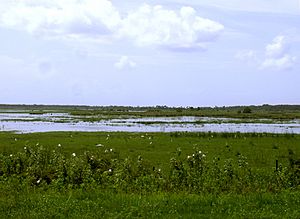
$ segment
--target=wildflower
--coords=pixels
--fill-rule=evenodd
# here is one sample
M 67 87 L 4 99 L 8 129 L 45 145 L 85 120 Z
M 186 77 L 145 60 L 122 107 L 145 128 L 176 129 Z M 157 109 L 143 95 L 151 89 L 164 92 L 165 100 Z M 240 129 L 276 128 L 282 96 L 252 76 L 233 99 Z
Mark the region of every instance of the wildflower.
M 36 146 L 39 146 L 39 143 L 36 143 Z
M 110 137 L 109 133 L 108 135 L 107 133 L 107 137 Z
M 141 135 L 141 138 L 144 138 L 144 135 Z
M 199 154 L 203 153 L 201 152 L 203 151 L 199 151 Z
M 58 144 L 58 147 L 61 147 L 61 144 Z
M 41 180 L 40 178 L 38 181 L 37 179 L 37 184 L 39 184 Z
M 99 144 L 95 145 L 98 147 L 103 147 L 105 145 Z
M 193 154 L 192 156 L 194 157 L 196 155 Z
M 113 152 L 113 149 L 110 149 L 110 152 Z
M 190 159 L 191 157 L 192 156 L 187 156 L 187 159 Z
M 202 154 L 202 157 L 206 157 L 206 155 L 204 154 Z
M 17 141 L 17 138 L 13 139 L 16 141 Z
M 105 152 L 106 153 L 109 151 L 106 149 Z
M 112 169 L 107 170 L 110 172 L 112 172 Z
M 74 153 L 72 153 L 72 156 L 75 157 L 77 155 Z
M 150 146 L 152 143 L 153 142 L 150 142 Z
M 24 146 L 24 150 L 28 149 L 26 148 L 28 147 Z
M 161 169 L 158 169 L 158 172 L 161 172 Z
M 10 158 L 11 157 L 14 155 L 10 154 Z

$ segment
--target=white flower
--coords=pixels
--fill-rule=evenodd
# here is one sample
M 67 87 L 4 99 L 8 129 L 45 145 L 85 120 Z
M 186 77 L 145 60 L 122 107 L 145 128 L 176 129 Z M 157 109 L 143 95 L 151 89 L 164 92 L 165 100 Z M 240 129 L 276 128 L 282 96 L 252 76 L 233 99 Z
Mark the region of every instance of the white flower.
M 26 150 L 27 149 L 25 145 L 24 150 Z
M 190 159 L 191 157 L 192 156 L 187 156 L 187 159 Z
M 107 170 L 110 172 L 112 172 L 112 169 Z
M 10 158 L 11 157 L 14 155 L 10 154 Z
M 74 153 L 72 153 L 72 156 L 75 157 L 77 155 Z
M 192 156 L 194 157 L 196 155 L 193 154 Z
M 61 147 L 61 144 L 58 144 L 58 147 Z
M 203 153 L 202 157 L 206 157 L 205 153 L 204 155 Z
M 106 153 L 109 151 L 106 149 L 105 152 Z
M 40 144 L 38 143 L 35 145 L 38 146 Z
M 153 142 L 150 142 L 150 146 L 152 143 Z
M 40 178 L 38 181 L 37 179 L 37 184 L 39 184 L 41 180 Z
M 203 151 L 199 151 L 199 154 L 203 153 L 201 152 Z
M 110 149 L 110 152 L 113 152 L 113 149 Z
M 99 144 L 95 145 L 98 147 L 103 147 L 105 145 Z
M 144 138 L 144 135 L 142 135 L 141 138 Z
M 161 172 L 161 169 L 158 169 L 158 172 Z
M 13 139 L 16 141 L 17 141 L 17 138 Z

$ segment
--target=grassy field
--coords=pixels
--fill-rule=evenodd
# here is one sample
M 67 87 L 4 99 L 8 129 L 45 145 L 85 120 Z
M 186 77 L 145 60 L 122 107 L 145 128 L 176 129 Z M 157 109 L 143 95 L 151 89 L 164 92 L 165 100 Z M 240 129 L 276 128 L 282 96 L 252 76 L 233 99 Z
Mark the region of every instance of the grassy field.
M 204 152 L 209 160 L 216 158 L 223 160 L 235 157 L 240 154 L 246 156 L 251 167 L 256 168 L 270 168 L 275 167 L 275 161 L 277 160 L 284 165 L 288 165 L 289 152 L 300 155 L 300 136 L 291 134 L 266 134 L 252 133 L 248 134 L 234 133 L 136 133 L 126 133 L 118 132 L 112 133 L 98 132 L 94 133 L 88 132 L 63 132 L 19 134 L 0 132 L 0 152 L 7 155 L 23 150 L 24 146 L 33 146 L 38 144 L 50 149 L 55 149 L 60 143 L 63 152 L 67 155 L 74 153 L 81 154 L 87 151 L 97 151 L 100 147 L 95 146 L 100 144 L 109 149 L 111 148 L 120 153 L 121 157 L 124 158 L 129 156 L 134 157 L 141 155 L 155 165 L 163 167 L 167 166 L 170 159 L 176 152 L 177 148 L 180 148 L 182 152 L 182 157 L 186 157 L 196 148 Z
M 68 217 L 73 218 L 169 218 L 173 217 L 198 218 L 299 218 L 300 193 L 299 189 L 300 181 L 299 167 L 297 163 L 300 153 L 300 135 L 287 134 L 197 133 L 98 133 L 64 132 L 21 134 L 0 132 L 0 217 L 29 218 L 45 217 L 60 218 Z M 276 159 L 278 164 L 276 169 Z

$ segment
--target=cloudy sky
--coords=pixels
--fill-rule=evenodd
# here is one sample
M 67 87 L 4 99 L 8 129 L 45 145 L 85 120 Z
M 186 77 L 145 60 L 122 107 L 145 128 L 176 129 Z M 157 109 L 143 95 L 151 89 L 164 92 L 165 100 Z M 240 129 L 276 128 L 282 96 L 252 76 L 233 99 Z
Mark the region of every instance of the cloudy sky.
M 296 0 L 169 0 L 163 1 L 153 0 L 149 1 L 93 0 L 1 0 L 0 9 L 0 103 L 23 104 L 76 104 L 99 105 L 159 105 L 182 106 L 210 106 L 264 104 L 300 104 L 300 2 Z

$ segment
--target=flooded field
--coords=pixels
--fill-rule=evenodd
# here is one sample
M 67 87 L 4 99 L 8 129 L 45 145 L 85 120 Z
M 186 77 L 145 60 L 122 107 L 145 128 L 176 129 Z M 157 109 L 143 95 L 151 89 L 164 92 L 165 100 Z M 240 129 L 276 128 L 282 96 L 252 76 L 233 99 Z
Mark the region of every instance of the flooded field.
M 291 133 L 300 134 L 300 120 L 279 121 L 264 119 L 252 121 L 253 120 L 245 120 L 230 118 L 200 117 L 192 116 L 170 117 L 114 117 L 116 118 L 107 117 L 75 116 L 65 113 L 56 113 L 32 114 L 25 112 L 2 112 L 0 115 L 0 131 L 12 131 L 20 133 L 46 132 L 53 131 L 73 131 L 94 132 L 98 131 L 125 132 L 201 132 L 233 132 L 250 133 L 255 132 L 278 133 Z

